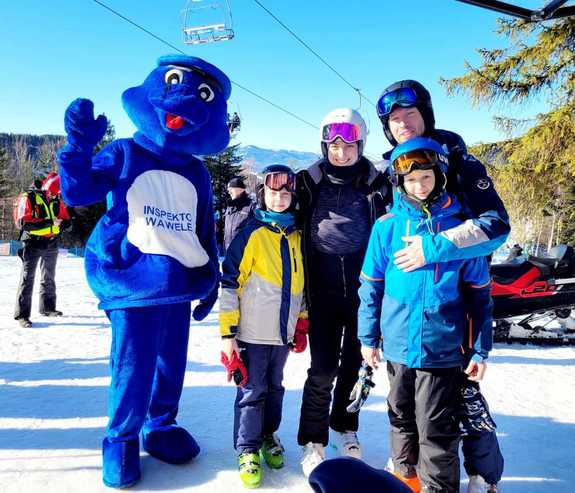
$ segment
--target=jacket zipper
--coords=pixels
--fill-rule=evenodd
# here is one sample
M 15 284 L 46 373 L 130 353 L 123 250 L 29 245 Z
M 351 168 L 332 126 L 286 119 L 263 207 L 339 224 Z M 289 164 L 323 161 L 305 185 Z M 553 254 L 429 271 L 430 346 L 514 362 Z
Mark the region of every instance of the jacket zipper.
M 439 263 L 438 261 L 435 265 L 434 282 L 436 284 L 438 283 L 439 279 Z M 440 225 L 439 220 L 436 224 L 436 232 L 439 233 L 440 229 Z
M 345 261 L 344 256 L 340 256 L 341 263 L 342 269 L 343 284 L 344 292 L 344 297 L 347 297 L 347 287 L 345 273 Z
M 293 258 L 294 262 L 294 272 L 297 272 L 297 266 L 296 255 L 295 248 L 292 247 Z

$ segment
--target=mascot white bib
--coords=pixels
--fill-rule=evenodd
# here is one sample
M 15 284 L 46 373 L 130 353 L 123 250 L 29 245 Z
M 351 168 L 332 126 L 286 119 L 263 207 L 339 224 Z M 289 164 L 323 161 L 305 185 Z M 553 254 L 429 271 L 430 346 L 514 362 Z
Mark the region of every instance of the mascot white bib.
M 170 256 L 189 268 L 205 265 L 210 260 L 196 234 L 197 204 L 197 190 L 191 182 L 177 173 L 159 170 L 152 170 L 144 173 L 136 178 L 127 193 L 129 224 L 127 235 L 129 241 L 144 253 Z

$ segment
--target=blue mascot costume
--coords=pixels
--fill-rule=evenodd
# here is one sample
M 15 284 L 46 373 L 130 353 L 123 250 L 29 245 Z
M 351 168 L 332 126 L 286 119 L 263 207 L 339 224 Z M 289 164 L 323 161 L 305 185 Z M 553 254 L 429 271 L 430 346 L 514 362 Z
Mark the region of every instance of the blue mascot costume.
M 202 320 L 210 311 L 217 298 L 218 266 L 210 175 L 202 162 L 194 156 L 219 152 L 228 145 L 227 103 L 231 90 L 229 78 L 216 67 L 196 57 L 175 55 L 161 57 L 142 85 L 128 89 L 122 95 L 123 106 L 138 129 L 132 139 L 116 139 L 93 157 L 94 148 L 105 134 L 107 122 L 103 114 L 94 119 L 93 103 L 86 99 L 75 99 L 66 110 L 65 125 L 68 141 L 59 154 L 62 193 L 66 203 L 73 206 L 88 205 L 107 198 L 107 211 L 95 228 L 86 246 L 85 264 L 88 281 L 112 323 L 111 374 L 107 435 L 103 442 L 103 480 L 106 485 L 118 488 L 130 487 L 140 479 L 139 436 L 141 430 L 143 447 L 149 454 L 165 462 L 176 464 L 191 461 L 200 451 L 193 437 L 175 422 L 185 374 L 192 299 L 201 299 L 193 313 L 194 320 Z

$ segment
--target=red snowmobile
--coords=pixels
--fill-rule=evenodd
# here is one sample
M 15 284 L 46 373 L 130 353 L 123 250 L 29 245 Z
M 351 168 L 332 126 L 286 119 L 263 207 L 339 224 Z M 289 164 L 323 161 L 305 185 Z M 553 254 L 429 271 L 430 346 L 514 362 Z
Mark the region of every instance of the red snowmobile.
M 492 285 L 492 297 L 494 304 L 493 317 L 495 321 L 494 334 L 494 341 L 515 341 L 542 344 L 575 344 L 575 319 L 570 317 L 571 310 L 575 308 L 575 252 L 571 246 L 559 245 L 550 250 L 549 257 L 522 256 L 514 261 L 491 265 Z

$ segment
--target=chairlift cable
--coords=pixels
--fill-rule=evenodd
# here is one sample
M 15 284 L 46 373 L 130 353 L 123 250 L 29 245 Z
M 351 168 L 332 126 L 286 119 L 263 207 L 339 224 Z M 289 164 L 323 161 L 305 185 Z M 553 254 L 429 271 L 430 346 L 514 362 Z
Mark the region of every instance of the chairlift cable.
M 276 16 L 268 9 L 258 0 L 253 1 L 262 8 L 266 12 L 279 24 L 286 30 L 298 41 L 307 49 L 313 54 L 325 65 L 333 72 L 352 89 L 362 95 L 365 100 L 375 107 L 375 104 L 362 94 L 360 89 L 356 87 L 351 83 L 338 71 L 331 65 L 303 40 L 291 29 Z
M 187 54 L 185 52 L 156 35 L 142 26 L 133 21 L 110 7 L 102 2 L 98 0 L 92 0 L 96 3 L 124 20 L 128 22 L 139 29 L 145 32 L 149 35 L 170 47 L 171 48 L 183 54 Z
M 171 48 L 184 55 L 187 55 L 187 53 L 140 25 L 139 24 L 113 9 L 99 0 L 92 0 L 97 4 L 106 9 L 127 22 Z M 320 128 L 292 112 L 251 90 L 237 82 L 231 80 L 232 84 L 245 91 L 264 102 L 285 113 L 313 128 L 317 129 Z

